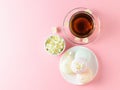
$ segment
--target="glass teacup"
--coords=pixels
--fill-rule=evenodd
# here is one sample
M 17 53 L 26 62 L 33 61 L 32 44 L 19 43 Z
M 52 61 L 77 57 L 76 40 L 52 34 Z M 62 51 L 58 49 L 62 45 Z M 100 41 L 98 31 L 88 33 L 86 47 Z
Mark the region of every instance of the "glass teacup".
M 86 8 L 80 7 L 81 8 L 76 8 L 70 11 L 69 12 L 66 16 L 63 23 L 64 31 L 65 34 L 68 39 L 72 42 L 76 44 L 86 44 L 94 40 L 99 33 L 100 29 L 100 22 L 98 16 L 92 11 Z

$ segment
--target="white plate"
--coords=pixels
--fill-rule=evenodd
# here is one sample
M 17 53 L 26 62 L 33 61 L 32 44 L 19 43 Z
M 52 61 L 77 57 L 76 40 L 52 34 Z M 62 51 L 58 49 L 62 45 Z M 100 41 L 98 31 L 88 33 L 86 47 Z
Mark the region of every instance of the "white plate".
M 77 85 L 83 85 L 88 83 L 92 81 L 95 77 L 98 71 L 98 61 L 96 55 L 89 49 L 85 47 L 77 46 L 75 46 L 71 48 L 66 51 L 63 55 L 60 60 L 60 72 L 64 79 L 70 83 Z M 80 60 L 80 66 L 82 61 L 83 62 L 87 63 L 87 67 L 86 65 L 87 69 L 85 71 L 81 72 L 76 72 L 76 69 L 73 69 L 77 67 L 76 66 L 74 67 L 73 63 L 77 61 L 76 60 L 79 62 Z M 84 69 L 78 69 L 78 71 L 79 71 Z M 83 68 L 85 69 L 84 66 Z M 80 68 L 82 68 L 81 66 Z M 84 59 L 81 59 L 82 58 Z

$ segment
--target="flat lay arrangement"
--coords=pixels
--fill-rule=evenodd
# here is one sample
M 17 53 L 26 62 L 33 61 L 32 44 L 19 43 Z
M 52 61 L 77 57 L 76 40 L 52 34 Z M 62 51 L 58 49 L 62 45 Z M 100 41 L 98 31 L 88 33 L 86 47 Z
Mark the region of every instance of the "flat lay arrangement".
M 81 46 L 89 43 L 93 43 L 91 42 L 96 39 L 100 32 L 100 21 L 97 15 L 91 10 L 87 8 L 79 7 L 74 9 L 73 9 L 70 11 L 69 12 L 64 19 L 63 24 L 63 29 L 62 29 L 65 36 L 68 40 L 70 42 L 75 44 L 77 46 L 74 46 L 65 51 L 64 51 L 66 47 L 65 39 L 60 36 L 58 32 L 57 34 L 57 28 L 54 28 L 53 31 L 54 34 L 47 38 L 45 42 L 45 49 L 49 54 L 54 55 L 58 55 L 63 54 L 61 57 L 60 62 L 59 69 L 60 67 L 60 72 L 63 78 L 70 83 L 77 85 L 84 85 L 92 81 L 98 73 L 99 67 L 98 59 L 94 52 L 87 48 L 88 47 Z
M 120 4 L 120 0 L 0 0 L 0 90 L 114 90 L 120 90 L 120 71 L 119 73 L 120 65 L 120 38 Z

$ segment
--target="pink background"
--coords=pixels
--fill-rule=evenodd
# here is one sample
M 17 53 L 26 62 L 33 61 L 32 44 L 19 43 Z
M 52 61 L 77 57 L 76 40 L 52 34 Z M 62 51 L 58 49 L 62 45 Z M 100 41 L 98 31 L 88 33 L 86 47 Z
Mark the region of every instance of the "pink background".
M 114 90 L 119 90 L 120 88 L 120 38 L 120 28 L 119 30 L 120 24 L 120 0 L 0 0 L 0 90 Z M 94 51 L 98 57 L 100 65 L 100 69 L 98 74 L 95 80 L 89 84 L 82 86 L 78 86 L 67 83 L 61 76 L 59 70 L 59 56 L 57 57 L 51 56 L 45 52 L 44 47 L 44 41 L 49 34 L 50 36 L 51 31 L 51 27 L 56 26 L 62 26 L 63 19 L 67 12 L 76 7 L 86 7 L 97 11 L 101 21 L 101 32 L 98 40 L 87 45 L 85 45 Z M 67 48 L 72 46 L 73 45 L 68 45 Z

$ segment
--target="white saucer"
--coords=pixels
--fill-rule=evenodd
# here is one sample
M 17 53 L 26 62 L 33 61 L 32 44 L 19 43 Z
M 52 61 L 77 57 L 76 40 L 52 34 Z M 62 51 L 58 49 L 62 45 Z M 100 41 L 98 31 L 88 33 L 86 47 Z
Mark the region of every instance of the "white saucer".
M 82 85 L 86 84 L 90 82 L 94 79 L 98 72 L 98 61 L 96 55 L 89 49 L 85 47 L 77 46 L 75 46 L 71 48 L 66 51 L 63 55 L 60 60 L 60 72 L 64 79 L 70 83 L 77 85 Z M 85 65 L 88 64 L 85 67 L 86 70 L 82 72 L 79 70 L 83 70 L 81 69 L 84 68 L 84 65 Z M 77 62 L 75 61 L 80 62 L 79 66 L 80 67 L 75 66 L 79 64 L 73 65 L 75 64 L 74 63 L 75 63 Z M 83 62 L 87 63 L 86 64 L 82 65 L 81 63 L 85 63 Z M 84 58 L 84 60 L 82 59 L 80 58 Z M 77 68 L 81 68 L 79 69 Z M 87 67 L 87 70 L 86 68 Z M 78 71 L 80 72 L 77 72 Z

